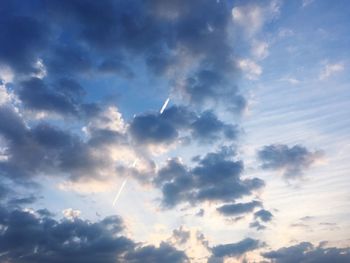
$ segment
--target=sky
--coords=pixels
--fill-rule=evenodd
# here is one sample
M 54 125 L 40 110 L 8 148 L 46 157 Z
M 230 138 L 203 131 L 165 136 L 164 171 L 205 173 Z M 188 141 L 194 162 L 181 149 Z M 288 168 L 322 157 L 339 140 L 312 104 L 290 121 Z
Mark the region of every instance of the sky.
M 345 0 L 192 0 L 102 0 L 2 0 L 0 4 L 0 261 L 6 263 L 76 263 L 157 262 L 180 263 L 228 263 L 232 262 L 281 263 L 350 262 L 350 85 L 349 69 L 350 63 L 350 3 Z

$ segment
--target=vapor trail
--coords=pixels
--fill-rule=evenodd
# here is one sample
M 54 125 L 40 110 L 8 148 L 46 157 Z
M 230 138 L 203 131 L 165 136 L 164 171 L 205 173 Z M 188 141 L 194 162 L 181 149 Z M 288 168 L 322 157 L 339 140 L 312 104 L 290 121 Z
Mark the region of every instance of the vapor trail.
M 112 205 L 115 206 L 116 203 L 119 198 L 119 197 L 121 194 L 121 193 L 127 182 L 127 178 L 128 179 L 127 177 L 123 182 L 120 188 L 119 189 L 119 190 L 115 197 Z M 135 165 L 136 167 L 137 159 L 133 162 L 132 166 L 134 169 Z
M 116 196 L 115 197 L 114 202 L 113 200 L 113 205 L 114 207 L 116 203 L 119 198 L 120 195 L 123 189 L 124 188 L 127 181 L 127 177 L 123 182 Z
M 169 96 L 164 103 L 160 111 L 160 113 L 161 115 L 166 108 L 170 100 Z

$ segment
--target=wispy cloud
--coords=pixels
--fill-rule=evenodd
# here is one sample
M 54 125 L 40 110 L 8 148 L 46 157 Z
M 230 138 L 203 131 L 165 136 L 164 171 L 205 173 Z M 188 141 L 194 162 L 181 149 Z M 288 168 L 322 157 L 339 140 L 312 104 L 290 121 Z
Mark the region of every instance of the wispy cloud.
M 343 71 L 344 71 L 345 67 L 344 63 L 340 62 L 336 63 L 326 63 L 322 70 L 321 71 L 319 75 L 319 79 L 322 80 L 324 80 L 334 75 Z

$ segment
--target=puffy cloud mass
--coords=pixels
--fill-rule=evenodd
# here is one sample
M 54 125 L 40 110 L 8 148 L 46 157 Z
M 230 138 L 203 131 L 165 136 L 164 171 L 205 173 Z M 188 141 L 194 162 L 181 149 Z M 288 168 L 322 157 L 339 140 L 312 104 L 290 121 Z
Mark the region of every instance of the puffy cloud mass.
M 312 244 L 308 242 L 303 242 L 296 245 L 288 247 L 285 247 L 272 251 L 261 254 L 267 259 L 271 259 L 274 263 L 290 263 L 295 262 L 306 263 L 323 263 L 330 262 L 345 263 L 350 261 L 350 248 L 323 247 L 322 245 L 316 247 Z
M 218 119 L 214 112 L 210 111 L 205 111 L 199 114 L 197 114 L 186 107 L 182 106 L 173 106 L 166 110 L 161 114 L 155 113 L 151 113 L 135 116 L 130 125 L 129 130 L 132 138 L 138 143 L 145 144 L 169 144 L 175 141 L 179 138 L 181 134 L 185 135 L 189 133 L 193 139 L 202 142 L 213 142 L 218 139 L 223 138 L 229 140 L 235 140 L 239 132 L 237 127 L 231 124 L 227 124 Z
M 188 202 L 194 204 L 199 202 L 210 201 L 231 202 L 241 197 L 250 195 L 255 191 L 260 189 L 264 186 L 264 182 L 260 179 L 256 178 L 246 179 L 242 179 L 241 175 L 243 171 L 243 163 L 238 160 L 236 161 L 232 159 L 235 153 L 231 148 L 223 148 L 217 152 L 209 153 L 203 157 L 198 159 L 196 166 L 191 168 L 186 166 L 178 159 L 170 159 L 165 166 L 160 169 L 154 181 L 155 185 L 161 189 L 163 197 L 163 205 L 167 207 L 172 207 L 180 203 Z
M 218 258 L 229 257 L 236 257 L 236 258 L 240 257 L 246 253 L 260 248 L 264 246 L 264 243 L 263 243 L 258 240 L 256 240 L 251 238 L 247 238 L 243 240 L 236 243 L 227 244 L 215 246 L 212 249 L 212 256 L 209 260 L 209 262 L 216 262 L 218 261 L 213 261 Z
M 107 263 L 122 262 L 131 262 L 135 263 L 148 262 L 164 262 L 175 263 L 188 262 L 188 259 L 184 252 L 178 250 L 166 243 L 161 243 L 159 247 L 148 245 L 142 245 L 124 236 L 123 233 L 124 227 L 121 219 L 117 216 L 110 216 L 94 223 L 75 217 L 69 220 L 65 219 L 58 221 L 48 213 L 42 210 L 36 211 L 11 210 L 5 207 L 0 207 L 0 222 L 1 226 L 0 237 L 0 258 L 1 262 L 31 263 L 42 262 L 55 262 L 92 263 L 103 262 Z
M 263 204 L 259 201 L 252 201 L 247 203 L 246 203 L 226 204 L 218 208 L 217 209 L 218 212 L 224 215 L 229 216 L 236 216 L 252 212 L 255 208 L 263 206 L 261 205 Z
M 277 144 L 273 145 L 265 146 L 260 150 L 258 152 L 258 157 L 262 164 L 262 168 L 265 169 L 280 170 L 286 178 L 295 178 L 303 175 L 303 173 L 313 165 L 317 161 L 323 156 L 323 152 L 319 151 L 312 152 L 303 146 L 299 145 L 295 145 L 290 148 L 288 145 Z

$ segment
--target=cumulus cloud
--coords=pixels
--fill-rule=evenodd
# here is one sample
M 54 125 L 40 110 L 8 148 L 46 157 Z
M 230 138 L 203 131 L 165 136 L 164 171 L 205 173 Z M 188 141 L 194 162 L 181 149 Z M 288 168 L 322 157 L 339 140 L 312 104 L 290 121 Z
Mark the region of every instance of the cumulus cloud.
M 250 238 L 246 238 L 236 243 L 227 244 L 214 246 L 212 249 L 213 256 L 209 259 L 209 262 L 214 262 L 215 258 L 231 257 L 235 257 L 238 258 L 250 251 L 252 251 L 260 248 L 264 246 L 264 243 L 263 243 L 258 240 Z
M 48 211 L 42 210 L 32 212 L 20 210 L 11 210 L 5 207 L 0 207 L 0 222 L 2 226 L 0 234 L 0 260 L 3 262 L 16 262 L 20 263 L 25 262 L 53 262 L 58 263 L 62 262 L 87 263 L 104 262 L 108 263 L 117 262 L 132 262 L 136 263 L 147 262 L 164 262 L 179 263 L 189 262 L 186 254 L 163 242 L 157 247 L 150 245 L 142 245 L 123 235 L 124 227 L 121 219 L 117 216 L 110 216 L 94 223 L 84 220 L 75 217 L 69 220 L 64 219 L 57 221 Z
M 276 144 L 274 145 L 265 146 L 260 150 L 258 152 L 258 157 L 262 164 L 262 168 L 264 169 L 281 170 L 285 178 L 296 178 L 302 176 L 306 170 L 310 168 L 313 164 L 322 158 L 323 154 L 321 151 L 316 151 L 312 152 L 303 146 L 299 145 L 295 145 L 291 147 L 287 146 L 289 145 Z
M 0 134 L 4 140 L 6 147 L 5 155 L 8 157 L 1 160 L 0 165 L 1 174 L 15 181 L 27 182 L 37 176 L 44 175 L 61 176 L 77 182 L 83 178 L 88 181 L 91 180 L 108 180 L 117 174 L 117 169 L 118 165 L 127 165 L 133 162 L 138 155 L 129 145 L 125 134 L 118 132 L 123 130 L 123 121 L 114 118 L 117 114 L 116 109 L 109 108 L 91 121 L 86 129 L 88 136 L 84 139 L 73 133 L 54 126 L 45 122 L 40 122 L 32 126 L 28 126 L 20 114 L 10 107 L 2 106 L 0 109 L 0 114 L 2 121 L 0 125 Z M 140 156 L 140 163 L 147 168 L 147 162 Z M 103 119 L 98 121 L 99 118 Z
M 81 211 L 79 210 L 74 210 L 71 208 L 67 208 L 69 209 L 65 209 L 62 211 L 62 215 L 63 214 L 65 218 L 72 220 L 79 217 L 81 213 Z
M 149 113 L 135 116 L 130 124 L 129 129 L 131 136 L 137 143 L 146 144 L 170 144 L 179 139 L 181 133 L 186 134 L 186 132 L 191 134 L 193 140 L 197 140 L 201 142 L 213 142 L 221 138 L 232 140 L 236 139 L 238 132 L 237 126 L 231 124 L 227 124 L 218 119 L 214 112 L 210 111 L 205 111 L 199 114 L 197 114 L 186 107 L 182 106 L 172 106 L 164 111 L 162 114 L 156 113 Z
M 162 193 L 162 202 L 165 207 L 173 207 L 181 203 L 188 203 L 195 204 L 199 202 L 209 201 L 224 202 L 231 202 L 241 197 L 250 195 L 255 191 L 260 189 L 264 186 L 264 182 L 258 178 L 242 179 L 241 175 L 243 171 L 243 163 L 238 160 L 233 160 L 234 152 L 228 148 L 224 148 L 219 151 L 210 153 L 198 159 L 196 166 L 189 168 L 178 159 L 169 159 L 165 166 L 160 169 L 154 180 L 155 185 L 161 189 Z
M 349 262 L 350 258 L 350 248 L 323 247 L 322 245 L 316 246 L 308 242 L 303 242 L 296 245 L 277 249 L 277 250 L 266 252 L 262 254 L 264 258 L 272 260 L 272 262 L 279 263 L 299 262 L 302 263 L 320 263 L 333 262 L 342 263 Z

